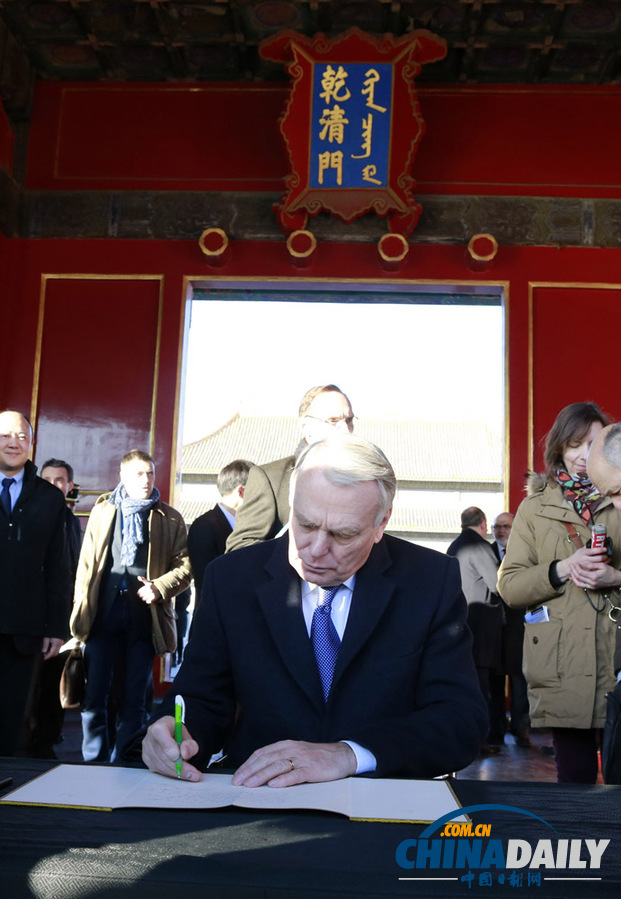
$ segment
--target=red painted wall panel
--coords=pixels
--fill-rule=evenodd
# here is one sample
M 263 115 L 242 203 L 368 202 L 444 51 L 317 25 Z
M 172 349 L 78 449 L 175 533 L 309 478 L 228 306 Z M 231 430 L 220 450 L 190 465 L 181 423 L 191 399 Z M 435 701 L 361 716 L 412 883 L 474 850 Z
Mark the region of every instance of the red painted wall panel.
M 42 82 L 37 86 L 32 120 L 27 188 L 45 189 L 282 190 L 289 162 L 277 122 L 285 107 L 288 88 L 278 85 L 84 85 Z M 621 87 L 545 87 L 515 88 L 480 86 L 419 88 L 419 97 L 427 128 L 413 168 L 418 193 L 604 197 L 621 197 L 621 174 L 617 153 L 621 140 Z
M 90 489 L 104 491 L 117 485 L 120 458 L 133 447 L 149 451 L 152 431 L 151 411 L 155 387 L 154 379 L 157 354 L 160 280 L 121 280 L 86 276 L 75 278 L 52 278 L 45 281 L 40 367 L 37 380 L 36 451 L 35 461 L 40 466 L 50 456 L 65 458 L 75 467 L 77 481 Z
M 53 421 L 76 421 L 74 395 L 82 407 L 80 414 L 102 420 L 97 426 L 105 429 L 104 415 L 97 411 L 102 402 L 116 426 L 121 420 L 127 440 L 141 441 L 150 416 L 153 380 L 154 324 L 162 277 L 162 315 L 156 400 L 154 456 L 156 460 L 158 484 L 165 500 L 169 495 L 170 473 L 177 392 L 177 368 L 182 302 L 181 270 L 201 269 L 200 252 L 195 244 L 175 242 L 47 241 L 12 239 L 6 259 L 7 307 L 13 336 L 0 360 L 0 390 L 3 406 L 31 412 L 38 402 L 39 427 L 35 434 L 35 459 L 40 463 L 48 453 L 56 452 L 40 427 L 50 408 Z M 95 489 L 117 478 L 118 448 L 106 450 L 105 457 L 114 455 L 104 468 L 104 460 L 92 483 L 81 475 L 92 467 L 90 461 L 72 444 L 71 453 L 81 485 Z M 107 388 L 107 371 L 117 365 L 132 375 L 125 388 L 129 396 L 116 409 Z M 48 303 L 46 276 L 80 274 L 86 272 L 93 276 L 85 287 L 65 277 L 57 280 L 71 292 L 66 301 L 61 290 L 57 316 L 54 289 L 52 303 Z M 47 306 L 42 338 L 41 377 L 36 379 L 37 327 L 42 294 Z M 124 330 L 139 344 L 136 371 L 123 356 Z M 137 416 L 132 416 L 131 380 L 135 377 L 147 379 L 139 388 L 140 400 Z M 106 285 L 101 275 L 130 275 L 127 282 L 114 279 Z M 89 372 L 89 390 L 81 386 L 82 368 Z M 156 276 L 156 280 L 140 282 L 135 274 Z M 117 329 L 122 334 L 119 343 L 115 339 Z M 93 298 L 92 308 L 88 309 L 88 298 Z M 51 346 L 52 357 L 45 356 Z
M 286 98 L 286 90 L 278 86 L 255 86 L 251 90 L 235 85 L 124 85 L 42 84 L 37 89 L 33 112 L 27 187 L 41 189 L 152 189 L 281 190 L 287 162 L 277 123 Z
M 434 193 L 598 197 L 621 197 L 621 170 L 617 149 L 621 140 L 621 90 L 617 88 L 533 87 L 478 87 L 421 89 L 421 108 L 427 124 L 427 132 L 416 161 L 415 171 L 419 192 Z
M 588 284 L 568 284 L 558 287 L 553 285 L 534 287 L 532 295 L 532 319 L 533 349 L 532 353 L 534 458 L 536 470 L 543 470 L 542 440 L 551 427 L 558 412 L 571 402 L 594 401 L 615 420 L 621 419 L 621 399 L 616 368 L 614 345 L 606 345 L 606 335 L 616 333 L 621 322 L 621 277 L 616 282 L 594 287 Z

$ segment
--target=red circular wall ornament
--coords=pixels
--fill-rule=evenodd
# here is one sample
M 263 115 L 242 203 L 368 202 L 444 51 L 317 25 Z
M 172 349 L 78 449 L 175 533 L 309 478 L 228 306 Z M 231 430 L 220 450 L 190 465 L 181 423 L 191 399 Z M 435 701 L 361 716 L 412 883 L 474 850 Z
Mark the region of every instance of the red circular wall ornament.
M 378 242 L 378 251 L 382 264 L 384 268 L 393 270 L 399 266 L 406 257 L 409 251 L 409 245 L 407 240 L 402 234 L 396 233 L 387 233 L 382 236 Z
M 316 250 L 317 244 L 315 236 L 309 230 L 296 230 L 289 235 L 286 242 L 288 251 L 296 264 L 305 264 L 309 263 Z
M 489 233 L 483 233 L 472 236 L 468 244 L 468 252 L 474 262 L 481 263 L 489 263 L 493 261 L 497 254 L 498 250 L 498 244 L 495 238 Z
M 219 264 L 223 262 L 229 245 L 229 241 L 225 232 L 219 228 L 209 228 L 203 231 L 199 239 L 199 246 L 201 250 L 212 264 Z

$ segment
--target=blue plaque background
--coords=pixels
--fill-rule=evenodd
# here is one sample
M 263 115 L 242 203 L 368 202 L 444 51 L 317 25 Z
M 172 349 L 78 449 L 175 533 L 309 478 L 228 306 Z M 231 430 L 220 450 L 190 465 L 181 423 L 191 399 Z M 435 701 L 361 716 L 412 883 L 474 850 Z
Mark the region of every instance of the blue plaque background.
M 392 65 L 388 64 L 330 62 L 326 64 L 313 64 L 313 75 L 309 180 L 309 186 L 313 188 L 366 188 L 375 189 L 388 186 L 392 99 Z M 322 141 L 320 134 L 324 127 L 321 123 L 326 110 L 331 110 L 337 105 L 342 109 L 347 122 L 344 126 L 342 143 L 330 139 L 329 129 Z M 345 100 L 331 97 L 327 100 L 319 95 L 325 91 L 322 80 L 329 65 L 336 73 L 341 65 L 347 77 L 336 95 L 342 97 L 348 91 L 351 96 Z M 324 168 L 322 181 L 320 181 L 319 158 L 321 154 L 342 152 L 342 183 L 338 185 L 336 168 Z M 374 86 L 372 105 L 382 107 L 387 111 L 383 112 L 368 106 L 369 96 L 362 92 L 370 68 L 380 75 Z M 364 154 L 363 120 L 371 114 L 373 118 L 370 156 Z M 364 174 L 368 166 L 375 166 L 371 181 L 365 179 Z

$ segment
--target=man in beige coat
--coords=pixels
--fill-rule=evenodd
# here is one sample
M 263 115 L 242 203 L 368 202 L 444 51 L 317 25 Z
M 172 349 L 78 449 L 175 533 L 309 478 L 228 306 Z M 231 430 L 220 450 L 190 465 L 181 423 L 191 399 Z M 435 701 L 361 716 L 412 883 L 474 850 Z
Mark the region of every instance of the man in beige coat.
M 92 510 L 79 559 L 71 624 L 72 633 L 83 643 L 87 675 L 86 695 L 82 713 L 84 761 L 99 763 L 118 758 L 133 735 L 146 721 L 145 696 L 155 653 L 152 636 L 153 620 L 150 605 L 157 603 L 165 614 L 173 616 L 173 598 L 191 582 L 191 570 L 187 549 L 187 531 L 181 515 L 159 499 L 159 492 L 155 487 L 155 464 L 148 454 L 134 449 L 121 460 L 120 483 L 112 493 L 102 495 Z M 116 737 L 111 755 L 107 712 L 114 678 L 116 704 Z
M 621 599 L 618 592 L 615 604 L 617 608 L 610 611 L 609 615 L 616 624 L 616 645 L 614 659 L 614 672 L 617 678 L 617 684 L 613 691 L 607 695 L 607 711 L 602 750 L 602 772 L 606 783 L 621 784 L 621 607 Z M 621 512 L 621 423 L 616 423 L 603 429 L 593 443 L 587 461 L 587 467 L 590 478 L 602 495 L 609 497 L 614 507 Z M 575 576 L 579 579 L 581 573 L 577 572 Z
M 298 409 L 301 441 L 294 455 L 265 464 L 251 467 L 245 488 L 243 505 L 236 516 L 234 530 L 227 539 L 226 552 L 234 550 L 275 537 L 281 533 L 288 521 L 290 511 L 289 498 L 289 486 L 296 458 L 306 446 L 333 434 L 335 430 L 353 432 L 354 426 L 354 414 L 348 397 L 334 383 L 310 388 L 303 396 Z

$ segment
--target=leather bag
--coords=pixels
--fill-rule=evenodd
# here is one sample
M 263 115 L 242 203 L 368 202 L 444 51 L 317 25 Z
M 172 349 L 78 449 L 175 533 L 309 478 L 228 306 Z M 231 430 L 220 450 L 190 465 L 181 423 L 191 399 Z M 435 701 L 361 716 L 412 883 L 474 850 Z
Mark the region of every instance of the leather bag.
M 77 709 L 82 705 L 85 696 L 86 680 L 85 664 L 81 648 L 77 647 L 70 651 L 62 671 L 59 689 L 60 704 L 63 709 Z
M 150 607 L 152 618 L 152 640 L 156 655 L 164 655 L 170 652 L 175 652 L 177 644 L 177 615 L 172 601 L 168 601 L 151 603 Z

